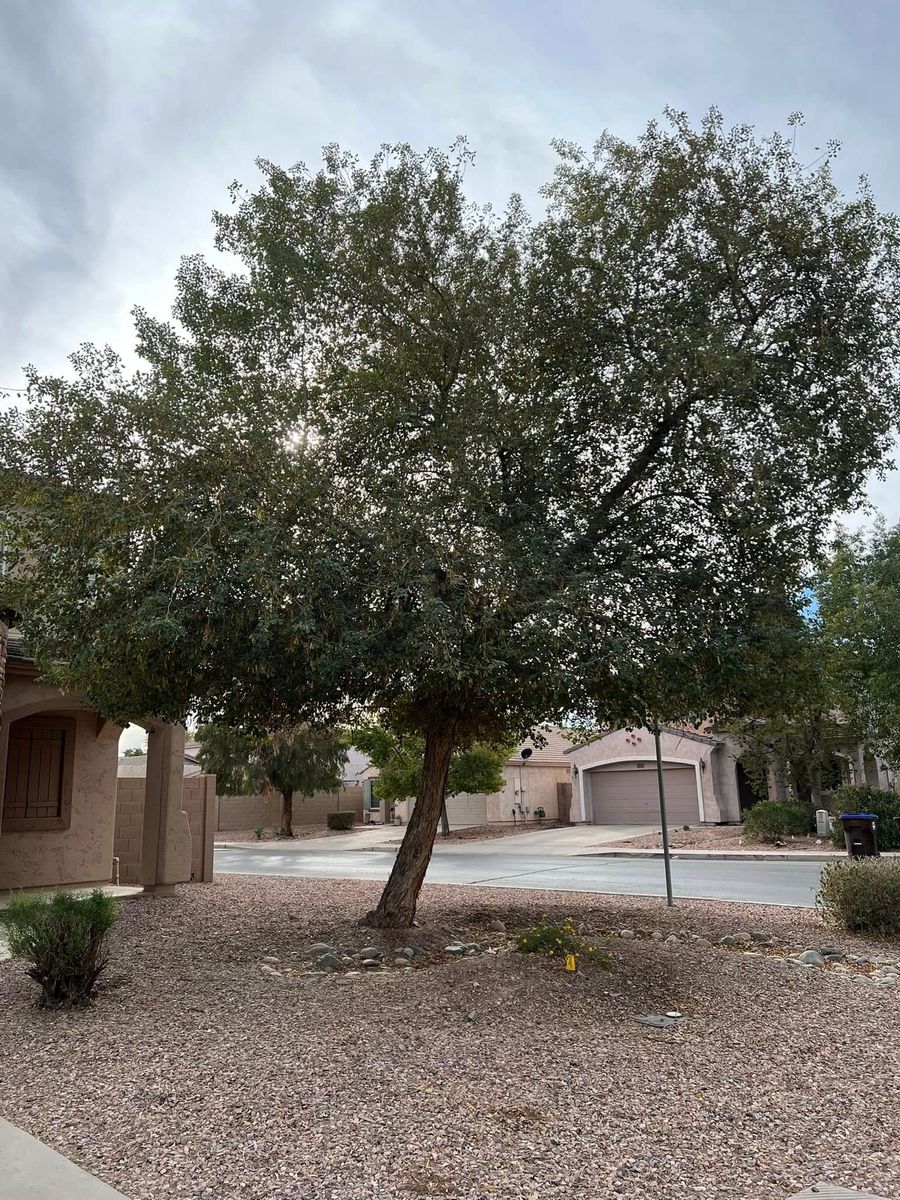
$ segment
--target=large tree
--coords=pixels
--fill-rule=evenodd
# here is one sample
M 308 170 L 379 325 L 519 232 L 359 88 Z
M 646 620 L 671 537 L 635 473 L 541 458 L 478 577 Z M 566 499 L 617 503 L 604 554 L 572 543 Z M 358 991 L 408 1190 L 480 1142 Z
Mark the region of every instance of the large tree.
M 91 693 L 105 712 L 182 712 L 262 730 L 366 704 L 424 740 L 418 799 L 373 924 L 408 925 L 427 868 L 454 749 L 478 741 L 517 741 L 539 722 L 582 713 L 608 720 L 698 715 L 733 698 L 773 599 L 791 595 L 833 512 L 851 503 L 883 454 L 898 410 L 897 231 L 866 190 L 846 201 L 833 186 L 828 160 L 805 169 L 782 136 L 762 140 L 711 112 L 696 130 L 677 112 L 630 144 L 606 134 L 589 153 L 563 144 L 543 214 L 533 223 L 515 198 L 500 216 L 465 199 L 468 154 L 385 147 L 369 165 L 329 147 L 320 172 L 260 163 L 265 182 L 255 193 L 235 188 L 232 212 L 216 215 L 216 241 L 227 265 L 184 261 L 172 325 L 136 315 L 144 371 L 127 378 L 114 356 L 88 349 L 75 358 L 75 382 L 30 376 L 30 403 L 0 446 L 7 505 L 17 505 L 21 571 L 12 588 L 41 660 L 54 675 Z
M 333 734 L 300 726 L 259 736 L 250 736 L 220 725 L 206 724 L 197 731 L 197 739 L 200 744 L 199 760 L 204 771 L 217 776 L 217 793 L 228 795 L 249 795 L 272 790 L 280 794 L 282 801 L 279 837 L 293 838 L 293 798 L 296 793 L 305 800 L 320 791 L 335 793 L 342 785 L 342 769 L 346 761 L 347 749 L 345 742 Z

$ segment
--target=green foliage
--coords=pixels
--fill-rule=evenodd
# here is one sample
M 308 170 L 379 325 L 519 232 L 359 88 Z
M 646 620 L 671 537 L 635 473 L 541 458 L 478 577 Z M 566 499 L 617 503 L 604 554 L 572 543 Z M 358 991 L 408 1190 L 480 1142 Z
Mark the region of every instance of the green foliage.
M 352 732 L 350 739 L 355 746 L 368 756 L 380 772 L 375 787 L 379 797 L 389 803 L 415 798 L 421 786 L 425 740 L 420 736 L 399 731 L 375 722 L 368 722 Z M 476 793 L 493 794 L 504 787 L 503 768 L 512 751 L 510 746 L 477 743 L 457 747 L 451 756 L 445 794 Z
M 869 858 L 828 863 L 823 869 L 816 904 L 826 919 L 841 925 L 848 930 L 880 935 L 894 935 L 900 933 L 900 861 L 892 859 Z
M 259 826 L 254 829 L 254 836 L 256 840 L 262 840 L 265 831 L 262 826 Z
M 783 135 L 764 139 L 710 111 L 697 128 L 673 111 L 629 144 L 605 133 L 589 152 L 566 143 L 534 221 L 515 197 L 501 214 L 475 205 L 464 193 L 472 156 L 462 143 L 448 154 L 387 145 L 367 164 L 330 145 L 319 172 L 261 162 L 261 187 L 233 188 L 231 211 L 215 215 L 217 263 L 189 256 L 178 271 L 172 323 L 136 313 L 141 370 L 130 376 L 113 352 L 86 347 L 73 356 L 71 379 L 28 374 L 28 403 L 9 412 L 0 450 L 0 506 L 9 518 L 2 539 L 16 561 L 0 598 L 26 615 L 22 626 L 49 681 L 83 692 L 108 717 L 197 718 L 247 734 L 355 719 L 366 705 L 424 742 L 428 796 L 396 871 L 420 879 L 445 788 L 449 745 L 514 743 L 542 720 L 682 719 L 733 706 L 773 653 L 771 608 L 798 604 L 800 576 L 835 511 L 847 507 L 884 456 L 898 412 L 897 221 L 879 213 L 866 187 L 848 201 L 834 187 L 829 159 L 809 170 Z
M 560 922 L 551 922 L 542 921 L 517 937 L 515 946 L 520 952 L 528 954 L 537 954 L 564 960 L 567 955 L 574 954 L 577 961 L 582 958 L 606 966 L 610 960 L 608 954 L 591 945 L 577 933 L 573 918 L 568 917 Z
M 777 842 L 787 838 L 807 835 L 813 830 L 813 823 L 811 810 L 803 805 L 795 803 L 778 801 L 764 801 L 756 804 L 747 814 L 743 826 L 743 831 L 748 840 L 762 842 Z
M 257 737 L 243 735 L 232 729 L 206 724 L 197 731 L 197 739 L 200 743 L 199 760 L 204 771 L 217 776 L 217 792 L 221 795 L 246 795 L 272 790 L 309 797 L 320 791 L 336 791 L 341 787 L 343 766 L 346 759 L 346 746 L 343 740 L 330 733 L 310 729 L 302 726 Z
M 890 762 L 896 768 L 900 767 L 900 524 L 891 528 L 880 526 L 868 537 L 843 534 L 836 542 L 824 565 L 817 591 L 819 602 L 818 616 L 829 653 L 829 676 L 838 704 L 859 740 Z
M 355 813 L 351 810 L 332 811 L 326 814 L 326 825 L 329 830 L 339 830 L 343 831 L 352 829 L 356 819 Z
M 834 818 L 832 837 L 834 845 L 843 849 L 845 845 L 844 833 L 838 817 L 840 813 L 871 812 L 877 819 L 876 833 L 880 850 L 900 850 L 900 830 L 895 822 L 895 818 L 900 818 L 900 797 L 897 793 L 865 786 L 847 786 L 839 789 L 834 793 L 831 807 Z
M 146 751 L 145 749 L 138 747 L 133 747 L 125 749 L 123 757 L 136 757 L 145 755 Z
M 98 981 L 108 965 L 105 943 L 107 933 L 119 916 L 119 905 L 99 889 L 84 897 L 61 891 L 49 897 L 41 895 L 14 895 L 0 912 L 0 920 L 4 925 L 12 956 L 27 959 L 30 965 L 25 972 L 41 986 L 40 1004 L 44 1006 L 85 1006 L 93 998 Z

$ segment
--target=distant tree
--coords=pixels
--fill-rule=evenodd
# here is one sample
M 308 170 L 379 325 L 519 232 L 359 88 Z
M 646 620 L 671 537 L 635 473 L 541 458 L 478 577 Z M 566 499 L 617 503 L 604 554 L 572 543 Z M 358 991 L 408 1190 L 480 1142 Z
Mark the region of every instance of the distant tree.
M 352 743 L 367 756 L 378 770 L 377 790 L 379 798 L 388 805 L 415 798 L 421 788 L 425 745 L 421 736 L 392 730 L 381 724 L 370 722 L 354 730 L 351 736 Z M 504 783 L 503 768 L 511 752 L 509 746 L 495 746 L 476 743 L 465 747 L 457 747 L 451 756 L 445 795 L 452 796 L 463 793 L 490 794 L 502 790 Z M 445 802 L 442 809 L 442 830 L 445 837 L 450 831 Z
M 273 790 L 282 795 L 280 836 L 292 838 L 293 798 L 295 793 L 305 799 L 320 791 L 332 792 L 341 789 L 342 769 L 346 759 L 346 745 L 339 737 L 300 727 L 259 737 L 250 737 L 225 727 L 208 724 L 197 730 L 197 739 L 200 743 L 199 759 L 204 772 L 217 775 L 217 791 L 224 795 L 244 795 Z
M 126 757 L 133 757 L 144 756 L 146 753 L 146 749 L 139 747 L 125 748 L 123 756 Z
M 676 112 L 629 144 L 606 133 L 589 153 L 563 143 L 543 214 L 533 223 L 515 197 L 501 216 L 470 203 L 463 186 L 471 155 L 386 146 L 368 165 L 329 146 L 321 172 L 262 163 L 263 187 L 234 191 L 234 210 L 215 219 L 223 266 L 190 257 L 179 270 L 173 324 L 136 314 L 142 370 L 129 377 L 113 353 L 85 348 L 73 359 L 74 381 L 30 375 L 28 405 L 9 415 L 0 448 L 0 490 L 17 567 L 3 581 L 47 678 L 83 692 L 110 717 L 196 715 L 257 738 L 270 729 L 340 722 L 365 706 L 424 742 L 417 804 L 371 924 L 408 925 L 413 919 L 457 747 L 518 741 L 540 722 L 581 714 L 598 722 L 701 715 L 731 702 L 763 637 L 771 597 L 792 596 L 834 513 L 855 501 L 870 470 L 883 459 L 898 412 L 898 243 L 896 219 L 880 214 L 867 190 L 846 201 L 833 186 L 829 158 L 807 169 L 781 135 L 761 140 L 746 126 L 728 129 L 713 110 L 697 129 Z
M 827 652 L 829 679 L 839 705 L 858 738 L 869 749 L 885 758 L 896 769 L 900 769 L 900 524 L 890 528 L 880 524 L 868 535 L 840 535 L 826 560 L 818 590 L 818 615 Z

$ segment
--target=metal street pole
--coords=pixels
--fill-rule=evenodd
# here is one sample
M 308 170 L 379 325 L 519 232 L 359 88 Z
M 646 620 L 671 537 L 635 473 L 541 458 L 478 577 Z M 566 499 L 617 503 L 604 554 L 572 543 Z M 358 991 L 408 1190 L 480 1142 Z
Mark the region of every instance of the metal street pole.
M 671 908 L 674 904 L 671 874 L 671 862 L 665 801 L 663 765 L 662 761 L 659 723 L 654 723 L 653 731 L 655 747 L 661 827 L 665 873 L 667 905 Z

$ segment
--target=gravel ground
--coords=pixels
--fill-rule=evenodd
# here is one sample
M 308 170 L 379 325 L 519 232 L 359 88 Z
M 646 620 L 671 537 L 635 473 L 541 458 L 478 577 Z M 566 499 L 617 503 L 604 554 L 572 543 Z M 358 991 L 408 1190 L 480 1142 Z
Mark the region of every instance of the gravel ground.
M 791 837 L 776 845 L 751 841 L 744 836 L 741 825 L 709 828 L 669 829 L 670 846 L 675 849 L 722 850 L 767 850 L 782 849 L 796 851 L 832 852 L 836 849 L 830 839 L 821 839 L 814 837 Z M 603 848 L 662 848 L 661 833 L 657 831 L 616 842 L 605 843 Z
M 356 951 L 365 945 L 443 947 L 445 926 L 499 950 L 505 939 L 489 925 L 500 918 L 511 932 L 542 915 L 572 915 L 593 934 L 624 927 L 718 935 L 763 929 L 796 949 L 829 941 L 859 953 L 872 946 L 827 930 L 805 911 L 688 901 L 669 911 L 654 899 L 428 886 L 423 893 L 420 928 L 402 934 L 364 930 L 354 920 L 378 895 L 379 884 L 234 876 L 127 903 L 113 937 L 114 967 L 121 977 L 88 1012 L 65 1014 L 37 1010 L 19 962 L 0 963 L 0 1111 L 135 1200 L 365 1200 L 418 1197 L 518 1200 L 625 1197 L 629 1200 L 779 1200 L 821 1178 L 900 1199 L 900 1054 L 896 1042 L 900 989 L 864 986 L 831 969 L 802 971 L 778 959 L 697 943 L 609 939 L 613 967 L 565 974 L 553 960 L 497 952 L 456 959 L 424 954 L 411 969 L 321 979 L 273 976 L 262 970 L 267 955 L 284 962 L 313 940 Z M 674 1009 L 686 1014 L 683 1023 L 659 1032 L 633 1022 L 633 1014 Z

